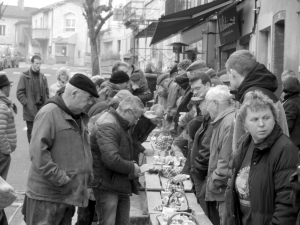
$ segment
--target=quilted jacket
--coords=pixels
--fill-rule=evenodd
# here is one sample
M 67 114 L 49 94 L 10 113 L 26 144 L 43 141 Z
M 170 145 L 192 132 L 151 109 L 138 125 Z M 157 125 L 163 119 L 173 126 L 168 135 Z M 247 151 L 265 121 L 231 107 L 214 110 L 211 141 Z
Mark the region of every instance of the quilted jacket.
M 12 103 L 4 94 L 0 92 L 0 152 L 3 154 L 9 154 L 13 152 L 16 148 L 17 142 L 17 137 L 15 124 L 13 106 L 12 108 Z

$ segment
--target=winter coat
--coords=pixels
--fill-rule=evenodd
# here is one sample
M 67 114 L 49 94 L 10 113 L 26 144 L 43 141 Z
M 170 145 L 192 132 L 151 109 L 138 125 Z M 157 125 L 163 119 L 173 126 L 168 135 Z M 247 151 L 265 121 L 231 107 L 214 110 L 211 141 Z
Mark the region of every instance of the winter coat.
M 275 92 L 278 87 L 277 79 L 275 75 L 270 72 L 263 64 L 258 63 L 250 72 L 245 78 L 239 87 L 236 94 L 235 99 L 242 104 L 244 100 L 244 96 L 249 92 L 256 90 L 260 91 L 271 99 L 277 107 L 279 111 L 278 123 L 282 129 L 284 134 L 289 135 L 285 112 L 283 107 L 281 103 L 277 97 L 276 98 Z M 243 121 L 240 115 L 237 113 L 235 120 L 235 124 L 233 140 L 233 151 L 236 151 L 239 140 L 246 132 L 244 128 Z
M 0 153 L 8 155 L 14 151 L 15 151 L 17 143 L 17 137 L 15 124 L 14 115 L 14 111 L 12 102 L 2 93 L 0 91 Z
M 166 79 L 169 81 L 166 81 L 166 85 L 168 89 L 167 107 L 167 114 L 173 116 L 171 115 L 175 115 L 177 109 L 176 102 L 181 95 L 180 96 L 180 91 L 181 89 L 179 85 L 174 82 L 174 77 L 172 78 Z
M 145 103 L 146 105 L 146 102 L 151 100 L 153 99 L 153 95 L 148 87 L 148 84 L 145 84 L 145 83 L 141 85 L 140 88 L 133 90 L 131 87 L 131 91 L 133 95 L 138 97 L 139 98 L 140 98 L 144 105 Z
M 283 107 L 285 111 L 288 126 L 290 137 L 293 142 L 296 146 L 300 147 L 300 98 L 299 93 L 294 93 L 296 94 L 289 95 L 285 95 L 283 103 Z
M 28 177 L 26 195 L 30 198 L 38 200 L 63 203 L 83 207 L 88 206 L 88 198 L 87 185 L 89 180 L 92 179 L 92 157 L 89 142 L 89 137 L 87 127 L 88 118 L 85 113 L 80 115 L 74 119 L 60 96 L 55 96 L 49 100 L 45 106 L 39 111 L 35 119 L 32 133 L 32 137 L 29 148 L 31 161 Z M 72 179 L 69 183 L 67 179 L 67 176 Z M 80 126 L 77 124 L 80 120 Z
M 141 116 L 133 131 L 131 135 L 132 137 L 133 143 L 133 147 L 134 151 L 139 152 L 137 153 L 142 153 L 146 150 L 142 143 L 146 141 L 150 133 L 155 129 L 156 125 L 151 122 L 151 120 L 143 116 Z
M 275 124 L 274 129 L 264 142 L 259 144 L 255 144 L 250 166 L 249 183 L 250 200 L 251 208 L 251 224 L 295 225 L 297 213 L 293 210 L 292 201 L 290 197 L 291 192 L 291 186 L 289 182 L 289 178 L 296 169 L 298 149 L 286 135 L 282 131 L 279 125 Z M 228 188 L 226 191 L 226 196 L 227 210 L 231 216 L 231 220 L 230 224 L 235 225 L 242 225 L 242 215 L 240 209 L 240 202 L 236 187 L 236 178 L 245 157 L 252 138 L 248 132 L 242 138 L 239 146 L 237 150 L 234 154 L 232 175 L 232 179 L 228 179 Z
M 118 92 L 119 91 L 121 90 L 117 85 L 108 81 L 107 81 L 105 85 L 99 93 L 99 99 L 98 97 L 97 102 L 105 101 L 110 99 L 114 97 Z
M 200 128 L 196 133 L 192 149 L 191 156 L 194 160 L 191 164 L 191 169 L 198 172 L 201 171 L 206 171 L 207 173 L 210 155 L 210 145 L 213 129 L 213 125 L 209 116 L 205 118 L 204 118 L 203 122 Z
M 19 81 L 17 88 L 17 98 L 23 106 L 23 117 L 24 121 L 34 121 L 34 119 L 37 113 L 41 107 L 37 106 L 35 103 L 35 99 L 33 91 L 33 86 L 31 70 L 30 68 L 28 71 L 23 73 L 20 78 Z M 48 86 L 47 79 L 44 75 L 44 74 L 40 73 L 39 77 L 40 79 L 40 87 L 42 100 L 44 105 L 49 97 L 49 90 Z
M 178 124 L 178 120 L 180 116 L 180 112 L 189 112 L 188 106 L 187 108 L 189 102 L 190 102 L 193 95 L 193 93 L 191 89 L 190 84 L 186 90 L 185 89 L 185 94 L 184 94 L 180 103 L 180 105 L 179 105 L 173 120 L 175 124 Z
M 212 124 L 213 126 L 213 130 L 210 145 L 210 154 L 208 170 L 208 178 L 206 188 L 206 192 L 205 201 L 225 201 L 225 192 L 227 185 L 230 156 L 232 152 L 233 122 L 235 114 L 235 109 L 230 107 L 215 118 Z
M 109 108 L 109 110 L 103 112 L 95 124 L 92 130 L 91 137 L 90 135 L 91 148 L 93 155 L 93 160 L 94 182 L 96 187 L 102 189 L 125 195 L 130 195 L 136 192 L 135 186 L 133 182 L 134 174 L 134 163 L 132 159 L 133 150 L 132 147 L 132 140 L 128 130 L 128 122 L 121 117 L 113 108 Z

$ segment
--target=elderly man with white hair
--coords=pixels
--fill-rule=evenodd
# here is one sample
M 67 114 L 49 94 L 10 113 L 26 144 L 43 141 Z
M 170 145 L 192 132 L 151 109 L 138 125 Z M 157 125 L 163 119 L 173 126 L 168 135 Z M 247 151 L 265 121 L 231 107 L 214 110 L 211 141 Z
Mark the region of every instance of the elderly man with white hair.
M 133 179 L 139 176 L 140 170 L 139 166 L 133 161 L 133 153 L 132 140 L 129 131 L 131 127 L 135 125 L 144 113 L 144 106 L 140 99 L 134 95 L 126 98 L 121 102 L 116 110 L 111 107 L 108 111 L 103 112 L 95 124 L 90 136 L 91 148 L 93 155 L 93 168 L 96 186 L 93 190 L 96 200 L 96 210 L 98 217 L 98 223 L 107 225 L 122 224 L 124 225 L 129 224 L 130 200 L 129 196 L 133 193 L 138 193 L 135 185 Z
M 215 87 L 210 88 L 206 95 L 206 99 L 207 109 L 212 120 L 213 130 L 210 146 L 210 151 L 209 166 L 205 200 L 208 201 L 214 201 L 218 202 L 218 207 L 221 225 L 228 225 L 228 216 L 226 212 L 225 201 L 225 191 L 227 187 L 228 172 L 230 157 L 232 150 L 233 127 L 234 125 L 235 109 L 232 105 L 232 95 L 231 95 L 228 87 L 224 85 L 220 85 Z
M 70 80 L 62 94 L 59 94 L 48 100 L 45 106 L 40 110 L 35 118 L 33 127 L 32 138 L 29 149 L 30 153 L 31 163 L 28 175 L 26 195 L 22 212 L 23 213 L 26 224 L 70 224 L 75 210 L 75 206 L 84 207 L 88 205 L 88 197 L 87 186 L 88 182 L 92 177 L 92 157 L 89 144 L 89 136 L 87 130 L 87 126 L 88 118 L 86 114 L 87 109 L 94 103 L 94 98 L 99 96 L 93 82 L 86 76 L 82 74 L 75 74 Z

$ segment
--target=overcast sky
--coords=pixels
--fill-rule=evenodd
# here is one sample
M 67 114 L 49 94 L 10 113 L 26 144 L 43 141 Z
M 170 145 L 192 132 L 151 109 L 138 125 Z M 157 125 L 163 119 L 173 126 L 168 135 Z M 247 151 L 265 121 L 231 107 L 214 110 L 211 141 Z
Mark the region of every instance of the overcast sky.
M 61 0 L 25 0 L 24 6 L 25 5 L 27 7 L 34 7 L 39 8 L 44 7 L 48 5 L 53 4 L 53 3 L 63 1 Z M 19 0 L 4 0 L 4 3 L 6 5 L 17 5 L 18 1 Z M 120 2 L 127 2 L 124 0 L 114 0 L 113 3 L 114 6 Z M 105 2 L 107 0 L 101 0 Z M 1 3 L 3 0 L 0 0 Z

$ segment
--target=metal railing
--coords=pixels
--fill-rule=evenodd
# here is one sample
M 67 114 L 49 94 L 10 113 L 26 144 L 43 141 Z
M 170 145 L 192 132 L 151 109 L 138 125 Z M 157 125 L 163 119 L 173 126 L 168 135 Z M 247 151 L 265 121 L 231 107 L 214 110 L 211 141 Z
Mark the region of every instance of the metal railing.
M 191 0 L 166 0 L 165 5 L 165 15 L 167 15 L 181 11 L 188 9 L 191 7 Z

